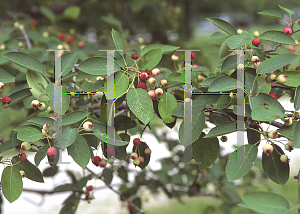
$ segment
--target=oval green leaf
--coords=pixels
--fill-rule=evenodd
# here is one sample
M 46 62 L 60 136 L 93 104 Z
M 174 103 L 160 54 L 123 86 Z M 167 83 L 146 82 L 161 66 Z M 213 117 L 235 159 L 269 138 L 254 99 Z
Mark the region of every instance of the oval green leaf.
M 17 137 L 19 140 L 24 141 L 31 142 L 39 139 L 43 137 L 43 134 L 38 130 L 34 128 L 30 127 L 22 129 L 18 132 Z
M 161 95 L 161 98 L 158 104 L 158 110 L 160 115 L 165 123 L 172 123 L 175 119 L 174 115 L 173 117 L 172 114 L 173 110 L 177 107 L 177 103 L 176 98 L 171 94 L 166 92 Z
M 84 137 L 79 134 L 77 134 L 77 137 L 74 143 L 68 147 L 67 148 L 68 153 L 73 159 L 80 167 L 85 168 L 89 161 L 90 157 L 90 152 L 89 147 Z
M 2 192 L 5 198 L 11 203 L 18 199 L 21 194 L 23 190 L 23 185 L 22 178 L 20 174 L 19 169 L 15 166 L 9 166 L 5 167 L 2 173 L 1 180 L 1 184 Z

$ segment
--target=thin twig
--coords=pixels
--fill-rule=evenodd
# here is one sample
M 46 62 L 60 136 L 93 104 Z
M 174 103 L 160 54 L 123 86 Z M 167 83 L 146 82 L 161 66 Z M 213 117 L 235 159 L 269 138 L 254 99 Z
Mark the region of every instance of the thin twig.
M 27 34 L 25 30 L 22 30 L 22 33 L 26 41 L 28 49 L 31 49 L 31 44 Z

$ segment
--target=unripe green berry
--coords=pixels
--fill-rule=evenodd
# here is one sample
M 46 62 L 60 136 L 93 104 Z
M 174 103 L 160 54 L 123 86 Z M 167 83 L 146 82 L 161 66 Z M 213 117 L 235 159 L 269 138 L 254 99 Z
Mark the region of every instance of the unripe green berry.
M 260 59 L 256 56 L 252 56 L 251 61 L 254 62 Z
M 162 86 L 166 86 L 167 84 L 167 80 L 163 79 L 162 81 L 161 79 L 161 84 Z
M 135 167 L 139 165 L 140 163 L 141 162 L 137 159 L 136 158 L 133 162 L 133 163 L 135 166 Z
M 291 126 L 293 122 L 292 119 L 293 118 L 286 118 L 285 121 L 285 125 L 287 126 Z
M 152 77 L 148 79 L 148 81 L 150 85 L 154 85 L 156 82 L 155 78 Z
M 287 150 L 291 149 L 290 148 L 289 144 L 285 144 L 285 149 Z
M 287 162 L 288 158 L 288 156 L 286 155 L 281 155 L 280 157 L 280 161 L 283 162 Z
M 38 107 L 40 110 L 45 110 L 46 106 L 45 103 L 41 102 Z
M 20 170 L 20 174 L 23 179 L 25 176 L 25 172 L 22 170 Z
M 27 142 L 23 142 L 21 145 L 21 149 L 24 150 L 28 151 L 29 149 L 30 151 L 31 145 L 31 144 Z
M 243 69 L 244 69 L 244 65 L 243 64 L 239 64 L 237 67 L 238 70 Z
M 202 82 L 204 80 L 204 76 L 205 75 L 202 74 L 198 75 L 197 80 L 198 82 Z
M 230 97 L 232 100 L 235 96 L 232 91 L 229 96 L 230 96 Z

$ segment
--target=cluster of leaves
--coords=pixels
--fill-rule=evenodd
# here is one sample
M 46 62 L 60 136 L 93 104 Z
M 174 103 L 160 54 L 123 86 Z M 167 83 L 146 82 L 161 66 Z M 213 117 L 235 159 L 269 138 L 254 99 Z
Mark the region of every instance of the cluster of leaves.
M 278 31 L 267 31 L 261 35 L 260 40 L 270 44 L 273 50 L 265 51 L 262 45 L 258 48 L 250 43 L 254 37 L 246 31 L 239 35 L 231 24 L 218 18 L 208 19 L 228 35 L 218 33 L 218 38 L 224 39 L 219 54 L 222 59 L 219 72 L 211 72 L 208 68 L 201 66 L 192 69 L 192 83 L 194 92 L 219 92 L 213 95 L 192 95 L 192 134 L 188 140 L 184 139 L 184 119 L 179 128 L 179 140 L 183 146 L 192 146 L 192 155 L 197 164 L 188 165 L 183 169 L 173 164 L 172 158 L 162 159 L 163 170 L 153 172 L 159 179 L 149 178 L 145 170 L 141 171 L 136 177 L 134 185 L 128 186 L 128 173 L 129 155 L 125 152 L 130 140 L 130 135 L 141 134 L 148 127 L 155 133 L 149 123 L 155 114 L 170 128 L 174 127 L 178 118 L 184 118 L 184 103 L 177 105 L 177 102 L 184 102 L 184 68 L 179 63 L 179 70 L 173 71 L 167 68 L 159 67 L 162 73 L 155 77 L 157 80 L 168 79 L 168 87 L 163 87 L 164 93 L 152 101 L 146 90 L 137 88 L 140 73 L 147 69 L 152 69 L 158 65 L 164 55 L 173 52 L 179 47 L 174 46 L 153 44 L 140 49 L 136 48 L 128 49 L 123 35 L 115 30 L 110 31 L 116 48 L 121 51 L 115 51 L 115 106 L 118 111 L 127 110 L 115 118 L 115 158 L 124 162 L 124 165 L 118 165 L 103 169 L 102 173 L 103 181 L 109 186 L 112 180 L 114 171 L 118 171 L 118 176 L 126 183 L 118 189 L 122 195 L 121 200 L 131 197 L 136 205 L 141 206 L 141 200 L 135 196 L 140 186 L 145 184 L 154 194 L 160 186 L 169 197 L 179 197 L 187 192 L 190 196 L 199 194 L 202 184 L 199 180 L 200 171 L 209 168 L 221 154 L 218 136 L 236 132 L 237 105 L 236 100 L 227 95 L 218 94 L 221 92 L 236 92 L 237 79 L 237 55 L 229 55 L 231 50 L 242 50 L 251 49 L 255 52 L 245 51 L 245 115 L 248 144 L 240 147 L 230 155 L 225 170 L 225 175 L 220 180 L 234 181 L 246 175 L 253 166 L 246 163 L 256 161 L 261 135 L 274 146 L 274 151 L 268 156 L 263 153 L 262 163 L 264 172 L 273 181 L 279 184 L 285 184 L 289 177 L 289 163 L 280 162 L 280 155 L 284 153 L 275 140 L 269 138 L 266 131 L 261 128 L 260 123 L 273 123 L 277 119 L 283 119 L 287 116 L 294 119 L 293 126 L 278 125 L 280 136 L 294 141 L 294 148 L 300 148 L 298 116 L 294 114 L 289 115 L 280 103 L 268 94 L 273 93 L 279 97 L 286 93 L 290 95 L 297 111 L 299 107 L 299 72 L 295 70 L 287 70 L 285 66 L 293 62 L 298 55 L 284 52 L 288 49 L 279 46 L 296 44 L 294 37 Z M 39 163 L 45 158 L 49 145 L 53 146 L 53 140 L 43 136 L 40 129 L 45 123 L 54 126 L 54 120 L 49 118 L 48 111 L 32 111 L 26 120 L 12 130 L 11 139 L 0 145 L 0 150 L 3 154 L 1 162 L 6 166 L 2 174 L 1 183 L 3 193 L 8 201 L 13 202 L 21 195 L 23 187 L 22 180 L 19 170 L 23 170 L 27 178 L 39 182 L 43 182 L 43 176 L 54 176 L 57 171 L 57 161 L 42 174 L 38 168 Z M 114 111 L 107 108 L 107 98 L 104 93 L 100 102 L 95 95 L 90 100 L 79 95 L 66 95 L 62 97 L 62 141 L 57 146 L 61 149 L 67 149 L 68 153 L 80 167 L 85 168 L 94 157 L 94 152 L 101 148 L 103 156 L 107 157 L 106 151 L 107 145 L 107 111 Z M 8 92 L 12 103 L 6 106 L 18 109 L 25 107 L 31 109 L 30 102 L 35 99 L 45 102 L 47 107 L 54 109 L 54 84 L 49 80 L 53 75 L 53 65 L 51 65 L 50 55 L 39 54 L 42 49 L 35 47 L 31 49 L 19 51 L 2 51 L 0 75 L 0 82 L 6 83 L 15 82 L 20 83 L 26 78 L 26 82 Z M 106 92 L 107 83 L 96 78 L 107 74 L 107 54 L 88 58 L 82 50 L 76 51 L 75 45 L 72 53 L 64 53 L 61 58 L 62 64 L 62 88 L 64 92 L 75 93 L 81 90 L 88 92 Z M 72 195 L 64 202 L 64 211 L 70 209 L 75 212 L 87 181 L 91 179 L 94 174 L 78 179 L 69 171 L 73 183 L 56 187 L 55 192 L 72 191 Z M 17 157 L 3 157 L 13 151 L 18 152 L 23 141 L 35 143 L 30 152 L 35 152 L 35 165 L 26 160 L 20 162 Z M 276 69 L 278 74 L 288 75 L 286 83 L 270 82 L 269 77 Z M 257 196 L 249 194 L 243 197 L 244 206 L 252 209 L 260 206 L 252 200 Z M 234 189 L 224 187 L 221 191 L 224 196 L 232 193 L 231 201 L 242 202 Z M 151 160 L 141 151 L 149 147 L 145 141 L 140 144 L 140 155 L 146 160 L 139 168 L 144 169 Z M 91 133 L 79 129 L 85 121 L 91 121 L 94 127 Z M 206 134 L 203 131 L 206 119 L 217 125 Z M 290 208 L 280 195 L 277 202 L 286 211 Z M 263 11 L 262 15 L 279 18 L 279 12 Z M 252 55 L 257 55 L 261 63 L 255 68 L 251 61 Z M 11 26 L 7 31 L 2 31 L 2 42 L 8 41 Z M 206 80 L 200 83 L 196 82 L 199 72 L 205 73 Z M 235 158 L 240 151 L 245 151 L 245 160 Z M 174 168 L 179 170 L 176 176 L 171 176 L 167 173 Z M 189 187 L 188 191 L 175 188 L 176 184 Z M 183 152 L 174 152 L 180 157 L 179 161 L 183 160 Z M 139 57 L 135 60 L 131 60 L 131 55 L 137 53 Z M 292 32 L 298 22 L 291 21 Z M 29 37 L 39 45 L 41 37 L 36 40 L 31 36 Z M 157 84 L 148 86 L 150 90 L 157 88 Z M 42 44 L 51 46 L 51 40 Z M 100 110 L 98 115 L 95 110 L 98 106 Z M 183 180 L 183 175 L 187 175 L 187 181 Z M 166 188 L 167 184 L 172 184 L 172 188 Z M 173 150 L 175 146 L 169 145 L 169 149 Z M 219 176 L 212 176 L 218 182 Z M 184 141 L 191 142 L 191 145 L 186 145 Z M 76 75 L 76 83 L 71 79 Z M 6 112 L 1 103 L 1 111 Z M 15 45 L 8 48 L 15 50 Z M 266 210 L 256 208 L 259 212 Z M 282 8 L 291 15 L 288 9 Z M 73 103 L 70 107 L 70 98 Z M 124 102 L 126 107 L 122 107 Z

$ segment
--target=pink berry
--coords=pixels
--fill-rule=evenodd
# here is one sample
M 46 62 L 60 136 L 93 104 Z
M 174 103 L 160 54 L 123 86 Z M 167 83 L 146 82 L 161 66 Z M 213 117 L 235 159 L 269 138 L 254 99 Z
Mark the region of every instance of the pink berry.
M 139 76 L 139 78 L 143 81 L 144 81 L 148 80 L 149 76 L 148 73 L 144 72 L 142 72 Z
M 194 59 L 195 57 L 195 53 L 191 53 L 191 59 Z
M 101 167 L 105 168 L 107 164 L 107 161 L 103 160 L 101 160 L 100 163 L 100 167 Z
M 115 152 L 114 148 L 110 147 L 109 146 L 106 150 L 108 156 L 112 156 L 116 153 Z
M 74 37 L 71 35 L 70 34 L 67 38 L 68 42 L 71 44 L 73 44 L 74 40 Z
M 293 34 L 292 33 L 292 30 L 289 28 L 285 28 L 284 27 L 283 32 L 289 35 Z
M 155 90 L 151 90 L 149 91 L 148 92 L 148 93 L 152 100 L 154 100 L 156 97 Z
M 57 154 L 57 149 L 53 147 L 50 147 L 49 149 L 48 147 L 47 154 L 52 160 Z

